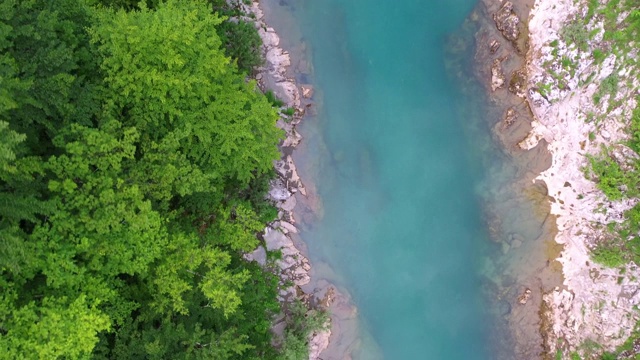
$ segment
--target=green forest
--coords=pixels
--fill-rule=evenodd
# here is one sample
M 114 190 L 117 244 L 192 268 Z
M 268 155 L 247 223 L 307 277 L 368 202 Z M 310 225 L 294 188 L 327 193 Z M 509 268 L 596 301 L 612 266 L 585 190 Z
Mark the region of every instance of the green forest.
M 135 0 L 0 0 L 0 271 L 0 359 L 294 359 L 304 352 L 307 327 L 298 323 L 285 332 L 289 341 L 277 346 L 270 331 L 272 318 L 282 310 L 276 298 L 279 278 L 255 264 L 242 260 L 242 254 L 255 248 L 260 241 L 256 236 L 277 213 L 264 196 L 273 173 L 272 161 L 280 156 L 277 146 L 283 134 L 275 125 L 279 113 L 248 76 L 259 62 L 259 38 L 252 24 L 227 20 L 238 10 L 220 1 L 175 0 L 139 2 Z

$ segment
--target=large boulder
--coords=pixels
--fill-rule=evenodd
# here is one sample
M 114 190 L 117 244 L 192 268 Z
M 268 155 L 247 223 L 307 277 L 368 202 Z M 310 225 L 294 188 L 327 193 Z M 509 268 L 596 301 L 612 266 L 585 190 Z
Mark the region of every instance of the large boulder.
M 245 260 L 250 261 L 254 261 L 261 265 L 261 266 L 265 266 L 266 264 L 267 256 L 265 248 L 263 246 L 259 246 L 252 252 L 244 255 Z
M 270 184 L 270 189 L 268 193 L 268 198 L 274 201 L 284 201 L 288 199 L 292 195 L 287 188 L 285 181 L 279 178 L 271 181 Z
M 499 11 L 494 14 L 493 17 L 497 28 L 507 40 L 514 42 L 518 39 L 520 35 L 520 31 L 519 26 L 520 20 L 513 9 L 513 5 L 510 1 L 506 1 L 502 6 Z

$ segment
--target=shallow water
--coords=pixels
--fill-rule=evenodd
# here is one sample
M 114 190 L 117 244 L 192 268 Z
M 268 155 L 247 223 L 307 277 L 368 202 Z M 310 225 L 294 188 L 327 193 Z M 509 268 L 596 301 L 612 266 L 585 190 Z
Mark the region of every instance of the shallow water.
M 505 105 L 486 96 L 486 88 L 475 79 L 475 35 L 483 22 L 466 20 L 476 5 L 475 0 L 398 0 L 374 4 L 360 0 L 266 0 L 268 20 L 283 37 L 283 46 L 292 51 L 298 81 L 314 83 L 317 115 L 308 117 L 301 128 L 306 144 L 295 154 L 303 179 L 318 197 L 315 218 L 301 218 L 302 233 L 314 270 L 314 279 L 326 278 L 348 294 L 358 309 L 356 340 L 333 344 L 326 358 L 339 358 L 345 350 L 352 350 L 354 359 L 514 359 L 515 344 L 513 313 L 520 317 L 515 327 L 525 324 L 519 335 L 532 338 L 537 319 L 525 319 L 538 309 L 512 311 L 521 288 L 548 285 L 532 284 L 546 265 L 545 243 L 550 237 L 543 192 L 529 181 L 542 168 L 539 154 L 514 154 L 492 133 Z

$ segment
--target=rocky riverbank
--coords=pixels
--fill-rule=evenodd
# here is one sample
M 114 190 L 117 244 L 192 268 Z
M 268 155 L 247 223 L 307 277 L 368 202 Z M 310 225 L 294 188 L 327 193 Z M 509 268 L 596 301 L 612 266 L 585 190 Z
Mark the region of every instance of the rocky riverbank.
M 625 171 L 634 167 L 639 156 L 625 144 L 638 86 L 632 62 L 637 52 L 613 51 L 613 39 L 604 37 L 606 20 L 615 23 L 614 30 L 620 30 L 628 13 L 614 7 L 615 20 L 603 13 L 609 1 L 565 0 L 484 0 L 465 24 L 479 24 L 476 36 L 476 59 L 478 76 L 486 87 L 491 104 L 489 118 L 498 119 L 493 125 L 493 133 L 516 168 L 508 183 L 491 191 L 485 202 L 486 219 L 491 239 L 502 247 L 505 256 L 489 259 L 485 268 L 489 297 L 499 305 L 497 311 L 508 325 L 513 339 L 502 339 L 498 347 L 507 348 L 514 347 L 514 354 L 500 357 L 507 359 L 571 358 L 598 359 L 606 351 L 613 351 L 627 340 L 636 328 L 639 317 L 637 307 L 640 302 L 640 272 L 633 262 L 612 269 L 593 262 L 592 250 L 615 236 L 609 224 L 622 223 L 625 212 L 638 202 L 632 198 L 612 202 L 598 189 L 595 175 L 586 176 L 590 156 L 607 156 Z M 522 212 L 522 198 L 532 195 L 529 202 L 538 203 L 527 218 L 513 213 Z M 619 358 L 633 358 L 637 349 L 621 353 Z M 536 212 L 544 213 L 542 222 L 536 225 Z M 544 259 L 535 254 L 546 247 Z M 453 66 L 454 73 L 462 73 L 459 67 Z M 459 82 L 469 81 L 458 74 Z
M 311 99 L 313 95 L 313 88 L 308 85 L 298 86 L 293 78 L 288 76 L 288 69 L 291 64 L 290 55 L 280 47 L 280 38 L 273 28 L 266 24 L 263 11 L 259 2 L 255 1 L 245 6 L 244 12 L 251 15 L 252 19 L 246 19 L 255 23 L 263 43 L 263 56 L 265 63 L 258 71 L 256 78 L 260 87 L 264 91 L 271 90 L 284 104 L 283 108 L 295 110 L 292 115 L 283 114 L 276 125 L 285 132 L 285 136 L 280 146 L 282 158 L 273 164 L 278 177 L 272 181 L 268 195 L 278 208 L 278 219 L 269 225 L 263 234 L 264 244 L 245 256 L 248 261 L 256 261 L 263 266 L 267 266 L 267 251 L 279 251 L 282 256 L 275 263 L 275 271 L 280 275 L 282 289 L 278 297 L 286 310 L 288 303 L 298 300 L 302 301 L 310 311 L 317 310 L 328 311 L 336 298 L 340 296 L 330 284 L 310 292 L 306 292 L 301 288 L 311 282 L 311 265 L 307 257 L 303 254 L 302 245 L 296 242 L 292 235 L 298 233 L 294 212 L 297 203 L 296 194 L 307 196 L 307 191 L 297 172 L 296 166 L 290 154 L 302 140 L 302 136 L 297 132 L 296 127 L 302 120 L 306 109 L 311 106 Z M 325 330 L 316 331 L 309 336 L 309 360 L 320 359 L 320 354 L 328 347 L 332 328 L 330 319 Z M 281 337 L 285 326 L 285 316 L 275 319 L 273 331 Z
M 621 221 L 624 212 L 634 204 L 632 200 L 609 202 L 593 181 L 586 178 L 584 169 L 588 167 L 588 156 L 598 154 L 602 146 L 616 146 L 624 159 L 627 149 L 621 143 L 627 136 L 624 130 L 628 124 L 631 111 L 635 106 L 633 87 L 621 85 L 616 94 L 606 96 L 598 104 L 594 99 L 603 81 L 614 72 L 620 77 L 620 85 L 625 83 L 630 73 L 613 54 L 607 54 L 605 60 L 598 63 L 590 52 L 581 50 L 571 39 L 563 29 L 586 16 L 588 9 L 587 1 L 561 0 L 536 0 L 529 18 L 529 49 L 527 53 L 527 98 L 535 117 L 530 134 L 518 144 L 526 150 L 545 145 L 552 154 L 552 165 L 537 178 L 546 184 L 551 203 L 551 213 L 556 216 L 558 230 L 556 241 L 564 247 L 558 260 L 562 265 L 563 285 L 544 295 L 542 332 L 545 340 L 545 351 L 548 357 L 557 356 L 568 359 L 571 353 L 584 354 L 585 344 L 599 344 L 606 350 L 613 350 L 629 337 L 638 320 L 638 312 L 634 309 L 640 302 L 640 273 L 633 263 L 620 268 L 607 268 L 593 262 L 589 251 L 606 236 L 607 224 Z M 610 45 L 602 37 L 603 18 L 595 16 L 582 31 L 595 34 L 588 42 L 589 47 L 605 49 Z

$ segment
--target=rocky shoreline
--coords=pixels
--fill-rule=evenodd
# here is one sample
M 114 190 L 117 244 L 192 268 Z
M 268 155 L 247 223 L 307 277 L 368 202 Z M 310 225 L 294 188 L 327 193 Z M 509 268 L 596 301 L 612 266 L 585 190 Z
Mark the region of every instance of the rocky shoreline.
M 634 84 L 630 89 L 623 85 L 614 96 L 606 95 L 598 105 L 593 98 L 603 81 L 613 74 L 620 77 L 620 85 L 631 79 L 629 70 L 620 65 L 623 61 L 610 53 L 601 63 L 596 62 L 592 54 L 566 42 L 563 35 L 564 27 L 586 17 L 588 1 L 518 0 L 508 1 L 484 0 L 481 12 L 493 22 L 494 29 L 482 28 L 476 36 L 476 60 L 479 64 L 479 76 L 486 85 L 492 102 L 503 111 L 501 120 L 494 126 L 494 133 L 510 156 L 520 159 L 545 158 L 537 155 L 547 151 L 551 154 L 551 165 L 540 173 L 530 166 L 528 171 L 537 175 L 516 175 L 517 182 L 526 179 L 544 191 L 545 204 L 541 210 L 550 209 L 549 223 L 555 223 L 554 231 L 542 232 L 535 242 L 551 237 L 561 247 L 559 257 L 555 249 L 549 251 L 546 265 L 530 261 L 537 269 L 528 275 L 531 269 L 517 268 L 516 285 L 521 289 L 516 294 L 504 275 L 491 279 L 496 285 L 496 302 L 506 302 L 501 311 L 508 320 L 514 340 L 516 358 L 573 359 L 575 355 L 591 358 L 605 351 L 613 351 L 627 340 L 634 330 L 639 319 L 637 307 L 640 303 L 640 272 L 633 262 L 621 268 L 607 268 L 593 262 L 590 251 L 607 236 L 607 224 L 622 221 L 624 212 L 636 204 L 634 200 L 609 201 L 592 180 L 586 178 L 585 171 L 589 166 L 588 156 L 599 155 L 603 146 L 612 147 L 611 157 L 623 167 L 627 158 L 639 157 L 622 143 L 628 138 L 625 129 L 635 105 Z M 493 240 L 501 243 L 505 254 L 516 247 L 513 241 L 505 240 L 505 231 L 500 223 L 500 214 L 492 214 L 487 221 Z M 595 16 L 583 31 L 592 34 L 603 27 L 603 18 Z M 608 46 L 601 33 L 588 40 L 591 48 L 604 49 Z M 562 280 L 554 280 L 556 269 L 561 271 Z M 536 335 L 531 327 L 537 323 Z M 506 274 L 515 270 L 507 267 Z
M 528 48 L 527 17 L 534 1 L 528 0 L 506 1 L 482 0 L 466 22 L 466 34 L 473 33 L 474 69 L 473 74 L 486 94 L 486 101 L 480 104 L 483 114 L 477 117 L 477 125 L 470 125 L 469 136 L 492 144 L 482 145 L 488 148 L 484 165 L 488 174 L 480 192 L 483 214 L 490 242 L 481 272 L 484 278 L 483 290 L 493 316 L 491 329 L 494 333 L 489 344 L 496 359 L 539 359 L 543 351 L 539 311 L 543 294 L 561 283 L 558 266 L 547 260 L 558 251 L 553 241 L 555 230 L 544 185 L 532 180 L 551 163 L 550 155 L 542 146 L 530 151 L 521 150 L 517 144 L 530 132 L 533 119 L 526 97 L 526 55 Z M 468 84 L 470 95 L 476 97 L 479 89 Z M 464 76 L 457 75 L 457 82 L 467 81 Z M 483 131 L 487 131 L 487 138 L 483 139 Z
M 279 119 L 276 125 L 286 133 L 280 147 L 282 158 L 273 164 L 277 175 L 276 179 L 272 180 L 268 196 L 278 209 L 278 219 L 269 225 L 262 236 L 264 243 L 251 253 L 244 255 L 248 261 L 254 261 L 267 266 L 267 251 L 280 251 L 282 257 L 275 262 L 275 272 L 280 276 L 282 289 L 279 295 L 279 300 L 285 309 L 287 304 L 297 300 L 302 301 L 309 310 L 319 310 L 328 311 L 338 295 L 333 286 L 329 285 L 310 293 L 301 288 L 311 282 L 311 265 L 307 257 L 303 254 L 302 248 L 291 236 L 298 233 L 294 212 L 297 203 L 296 194 L 307 196 L 307 191 L 297 172 L 296 166 L 290 154 L 302 140 L 302 136 L 297 132 L 296 127 L 303 119 L 306 109 L 312 106 L 313 87 L 309 85 L 298 85 L 295 80 L 287 75 L 291 62 L 289 53 L 280 47 L 280 39 L 275 30 L 266 23 L 262 7 L 259 1 L 254 1 L 249 5 L 244 5 L 244 12 L 252 17 L 247 21 L 253 21 L 263 42 L 262 52 L 265 62 L 256 75 L 259 87 L 264 91 L 270 90 L 285 104 L 284 108 L 294 109 L 294 115 L 284 115 Z M 315 331 L 309 338 L 309 360 L 320 359 L 320 355 L 329 345 L 332 326 L 330 318 L 325 330 Z M 285 327 L 285 317 L 282 316 L 274 321 L 273 332 L 280 337 Z
M 551 214 L 555 215 L 558 231 L 555 240 L 564 247 L 558 260 L 562 265 L 563 285 L 544 295 L 541 315 L 546 357 L 569 358 L 571 352 L 580 352 L 583 346 L 590 342 L 600 344 L 604 350 L 611 351 L 625 342 L 635 328 L 639 316 L 635 308 L 640 302 L 640 272 L 634 263 L 626 265 L 625 270 L 607 268 L 593 262 L 589 252 L 605 235 L 606 225 L 611 222 L 620 222 L 625 211 L 635 204 L 631 200 L 609 202 L 593 181 L 586 178 L 584 170 L 588 165 L 588 155 L 597 155 L 602 146 L 618 144 L 627 138 L 624 129 L 635 103 L 631 89 L 621 87 L 615 100 L 624 99 L 622 105 L 610 111 L 607 106 L 613 99 L 606 99 L 598 105 L 593 99 L 601 81 L 617 70 L 615 55 L 611 54 L 599 65 L 588 52 L 582 52 L 573 44 L 566 44 L 561 30 L 577 18 L 583 18 L 587 11 L 587 1 L 561 0 L 536 0 L 529 18 L 529 49 L 527 53 L 527 98 L 535 118 L 529 135 L 518 144 L 525 151 L 546 144 L 552 155 L 552 166 L 536 178 L 546 184 L 551 203 Z M 602 19 L 594 18 L 585 31 L 602 28 Z M 568 72 L 561 59 L 576 59 L 575 67 Z M 600 34 L 590 41 L 597 43 L 605 42 Z M 588 120 L 592 116 L 602 116 L 603 120 L 599 122 Z M 627 76 L 622 70 L 618 75 Z

